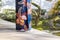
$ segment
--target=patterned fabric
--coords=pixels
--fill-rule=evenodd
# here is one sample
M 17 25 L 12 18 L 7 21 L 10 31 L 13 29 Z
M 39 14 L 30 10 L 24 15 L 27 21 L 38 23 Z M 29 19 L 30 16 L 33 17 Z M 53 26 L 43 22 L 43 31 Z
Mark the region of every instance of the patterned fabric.
M 30 0 L 16 0 L 16 30 L 19 30 L 24 29 L 25 31 L 31 29 L 31 7 Z M 24 23 L 21 23 L 22 22 Z

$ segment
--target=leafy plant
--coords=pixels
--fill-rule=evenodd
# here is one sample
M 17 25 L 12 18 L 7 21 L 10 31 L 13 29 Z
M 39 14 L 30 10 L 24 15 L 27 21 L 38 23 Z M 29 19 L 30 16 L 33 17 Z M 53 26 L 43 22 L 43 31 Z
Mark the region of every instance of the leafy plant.
M 16 18 L 16 14 L 15 11 L 11 12 L 9 10 L 5 10 L 3 14 L 1 14 L 1 18 L 8 21 L 15 22 Z
M 32 16 L 36 19 L 34 20 L 35 22 L 35 26 L 37 26 L 37 24 L 38 24 L 41 13 L 40 12 L 41 9 L 40 6 L 35 3 L 32 3 L 32 5 L 33 5 L 38 8 L 36 10 L 32 10 Z

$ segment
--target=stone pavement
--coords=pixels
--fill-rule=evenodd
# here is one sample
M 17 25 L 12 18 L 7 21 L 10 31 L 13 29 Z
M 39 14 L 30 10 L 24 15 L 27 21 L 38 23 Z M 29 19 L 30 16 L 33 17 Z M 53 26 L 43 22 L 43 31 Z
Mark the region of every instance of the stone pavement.
M 40 31 L 32 28 L 32 30 L 31 31 L 23 32 L 17 32 L 15 29 L 16 25 L 15 27 L 15 23 L 10 23 L 12 22 L 5 21 L 1 19 L 0 20 L 0 40 L 60 40 L 60 37 L 53 35 L 44 31 Z

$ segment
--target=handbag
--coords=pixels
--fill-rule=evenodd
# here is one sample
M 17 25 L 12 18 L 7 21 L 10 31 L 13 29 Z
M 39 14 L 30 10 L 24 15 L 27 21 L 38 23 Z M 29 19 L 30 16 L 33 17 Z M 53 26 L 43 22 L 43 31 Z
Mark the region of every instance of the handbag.
M 21 15 L 21 11 L 22 7 L 20 8 L 19 9 L 17 14 L 16 12 L 17 20 L 16 18 L 16 23 L 21 25 L 22 27 L 24 24 L 24 19 L 22 19 Z

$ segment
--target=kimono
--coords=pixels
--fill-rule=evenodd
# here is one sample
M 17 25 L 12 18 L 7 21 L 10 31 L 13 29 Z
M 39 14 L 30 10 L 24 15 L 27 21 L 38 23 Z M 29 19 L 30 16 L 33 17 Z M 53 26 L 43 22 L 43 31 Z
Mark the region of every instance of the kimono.
M 25 31 L 30 30 L 31 30 L 31 17 L 32 19 L 31 14 L 31 5 L 30 0 L 16 0 L 16 30 L 19 30 L 24 29 Z

